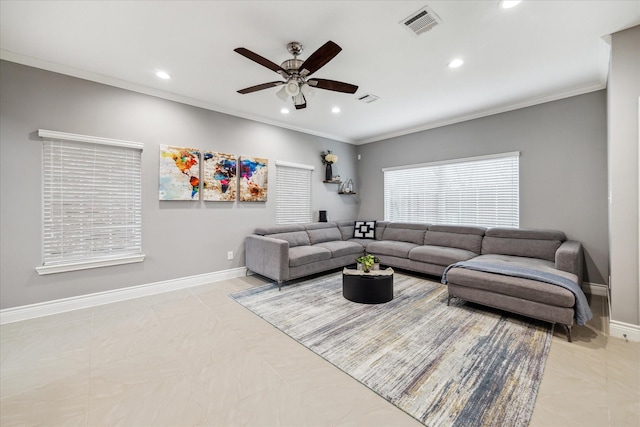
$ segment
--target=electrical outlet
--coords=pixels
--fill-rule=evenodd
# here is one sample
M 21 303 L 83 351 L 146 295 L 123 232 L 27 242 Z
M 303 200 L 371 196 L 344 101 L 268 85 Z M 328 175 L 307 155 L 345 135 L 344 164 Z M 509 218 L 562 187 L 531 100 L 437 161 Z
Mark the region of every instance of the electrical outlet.
M 228 251 L 227 254 L 227 260 L 233 260 L 234 256 L 233 251 Z

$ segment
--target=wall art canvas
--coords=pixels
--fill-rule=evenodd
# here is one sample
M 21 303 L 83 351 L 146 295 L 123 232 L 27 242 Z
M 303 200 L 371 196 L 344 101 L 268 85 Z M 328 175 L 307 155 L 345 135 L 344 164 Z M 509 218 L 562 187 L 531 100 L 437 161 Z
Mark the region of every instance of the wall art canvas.
M 268 181 L 268 160 L 261 158 L 254 158 L 242 157 L 240 161 L 240 201 L 259 202 L 263 202 L 267 200 Z
M 200 150 L 195 148 L 187 148 L 164 145 L 160 145 L 160 152 L 159 183 L 159 200 L 198 200 L 200 188 Z
M 235 155 L 216 152 L 203 151 L 203 200 L 208 201 L 235 201 L 237 192 L 237 159 Z

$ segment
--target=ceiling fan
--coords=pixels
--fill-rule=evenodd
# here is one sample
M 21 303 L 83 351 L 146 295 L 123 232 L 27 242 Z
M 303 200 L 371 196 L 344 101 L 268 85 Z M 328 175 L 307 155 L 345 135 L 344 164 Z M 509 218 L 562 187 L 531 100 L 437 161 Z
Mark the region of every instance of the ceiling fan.
M 309 77 L 334 58 L 342 49 L 335 42 L 329 41 L 312 53 L 305 61 L 297 58 L 303 50 L 303 45 L 298 42 L 292 42 L 287 45 L 287 50 L 295 57 L 278 65 L 263 57 L 243 47 L 234 49 L 234 51 L 255 62 L 281 75 L 286 81 L 276 81 L 265 83 L 236 91 L 241 94 L 245 94 L 279 86 L 285 86 L 277 92 L 278 97 L 284 100 L 291 96 L 296 109 L 303 109 L 307 107 L 306 98 L 312 95 L 312 89 L 316 88 L 352 94 L 357 91 L 358 86 L 337 81 Z

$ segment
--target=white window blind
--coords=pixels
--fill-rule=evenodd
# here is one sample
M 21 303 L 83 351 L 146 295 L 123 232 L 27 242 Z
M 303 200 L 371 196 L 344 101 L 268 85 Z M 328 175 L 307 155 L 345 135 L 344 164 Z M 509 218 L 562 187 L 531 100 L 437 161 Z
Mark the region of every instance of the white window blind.
M 418 222 L 442 224 L 519 227 L 519 152 L 508 153 L 403 167 L 383 169 L 384 177 L 384 218 L 389 221 Z
M 276 224 L 306 223 L 311 222 L 311 177 L 314 167 L 312 166 L 276 161 Z
M 41 274 L 46 274 L 141 261 L 145 258 L 142 254 L 141 162 L 142 144 L 52 131 L 39 130 L 39 134 L 43 139 L 43 266 L 36 269 Z

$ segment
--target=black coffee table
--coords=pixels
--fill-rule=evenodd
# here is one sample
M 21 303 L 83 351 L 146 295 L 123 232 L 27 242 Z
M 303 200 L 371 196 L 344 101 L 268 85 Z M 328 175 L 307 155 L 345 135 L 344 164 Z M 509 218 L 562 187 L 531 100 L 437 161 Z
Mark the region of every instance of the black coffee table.
M 343 271 L 343 297 L 354 302 L 368 304 L 376 304 L 388 302 L 393 299 L 393 274 L 381 274 L 369 273 L 353 274 L 353 269 L 346 273 Z

